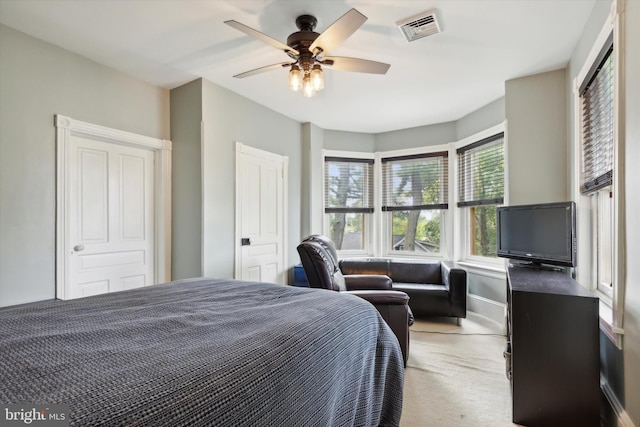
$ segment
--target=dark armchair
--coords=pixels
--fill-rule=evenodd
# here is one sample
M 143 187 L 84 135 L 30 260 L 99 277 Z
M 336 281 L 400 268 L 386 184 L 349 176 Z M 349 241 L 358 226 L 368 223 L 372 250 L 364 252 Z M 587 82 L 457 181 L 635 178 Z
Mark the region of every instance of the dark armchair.
M 375 306 L 398 339 L 403 355 L 405 366 L 408 357 L 409 343 L 409 326 L 414 320 L 408 305 L 409 298 L 406 293 L 392 290 L 392 280 L 386 275 L 349 275 L 343 276 L 338 266 L 337 254 L 333 242 L 322 236 L 310 236 L 297 247 L 310 287 L 350 293 L 365 299 Z

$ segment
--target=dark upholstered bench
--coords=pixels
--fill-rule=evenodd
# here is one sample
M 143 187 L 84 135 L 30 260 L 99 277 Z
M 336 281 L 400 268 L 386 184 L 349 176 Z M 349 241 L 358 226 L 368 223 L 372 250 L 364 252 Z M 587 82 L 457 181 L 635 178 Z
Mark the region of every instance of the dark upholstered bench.
M 409 305 L 415 317 L 437 316 L 457 317 L 459 324 L 461 319 L 466 317 L 467 275 L 465 270 L 453 267 L 451 262 L 442 261 L 434 262 L 425 262 L 410 260 L 396 260 L 381 258 L 365 258 L 361 259 L 345 259 L 339 261 L 339 267 L 344 275 L 365 274 L 388 275 L 392 280 L 392 288 L 406 293 L 410 297 Z

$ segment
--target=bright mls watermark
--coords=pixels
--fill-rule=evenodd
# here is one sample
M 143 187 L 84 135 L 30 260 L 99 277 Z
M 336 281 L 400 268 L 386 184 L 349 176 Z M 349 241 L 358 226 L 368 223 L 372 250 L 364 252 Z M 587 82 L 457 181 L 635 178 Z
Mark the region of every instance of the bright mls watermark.
M 8 426 L 29 425 L 43 427 L 69 427 L 70 409 L 68 405 L 46 405 L 24 404 L 4 404 L 0 406 L 1 410 L 0 415 L 0 426 Z

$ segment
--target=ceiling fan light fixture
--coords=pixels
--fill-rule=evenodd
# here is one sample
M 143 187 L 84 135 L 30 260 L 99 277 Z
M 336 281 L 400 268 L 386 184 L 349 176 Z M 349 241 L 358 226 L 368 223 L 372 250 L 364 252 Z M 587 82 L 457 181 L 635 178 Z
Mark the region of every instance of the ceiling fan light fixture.
M 288 87 L 294 91 L 302 91 L 304 96 L 311 97 L 318 91 L 323 90 L 325 85 L 322 65 L 328 66 L 338 70 L 374 74 L 385 74 L 389 68 L 389 64 L 364 59 L 347 57 L 328 57 L 324 56 L 353 34 L 368 19 L 363 14 L 352 8 L 319 34 L 314 31 L 318 21 L 313 15 L 301 15 L 295 20 L 299 31 L 290 34 L 285 44 L 259 31 L 233 20 L 225 21 L 224 23 L 242 32 L 283 52 L 289 57 L 290 61 L 261 67 L 235 75 L 234 78 L 244 78 L 272 70 L 290 67 L 288 78 Z
M 322 69 L 320 64 L 315 64 L 312 69 L 310 75 L 314 90 L 317 91 L 324 89 L 324 77 Z
M 299 91 L 303 86 L 303 76 L 302 72 L 297 64 L 293 64 L 289 73 L 288 83 L 290 88 L 294 91 Z

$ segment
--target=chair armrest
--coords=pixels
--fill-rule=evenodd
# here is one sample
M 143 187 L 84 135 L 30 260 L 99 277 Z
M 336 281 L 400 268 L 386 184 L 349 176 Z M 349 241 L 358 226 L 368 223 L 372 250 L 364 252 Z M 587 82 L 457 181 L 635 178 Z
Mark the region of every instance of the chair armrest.
M 409 297 L 406 293 L 399 291 L 356 290 L 352 291 L 346 291 L 346 293 L 352 294 L 364 299 L 375 305 L 408 305 Z
M 466 317 L 467 280 L 467 274 L 466 270 L 458 268 L 453 268 L 449 263 L 442 262 L 442 278 L 443 282 L 449 291 L 449 295 L 452 311 L 452 315 L 463 318 Z
M 406 293 L 399 291 L 387 291 L 360 290 L 356 291 L 345 291 L 341 292 L 355 295 L 366 300 L 376 308 L 386 323 L 391 329 L 398 340 L 403 356 L 405 367 L 407 362 L 409 350 L 409 327 L 413 322 L 413 316 L 408 305 L 409 297 Z
M 392 281 L 388 276 L 384 275 L 353 274 L 355 275 L 345 275 L 344 277 L 347 290 L 392 290 Z

